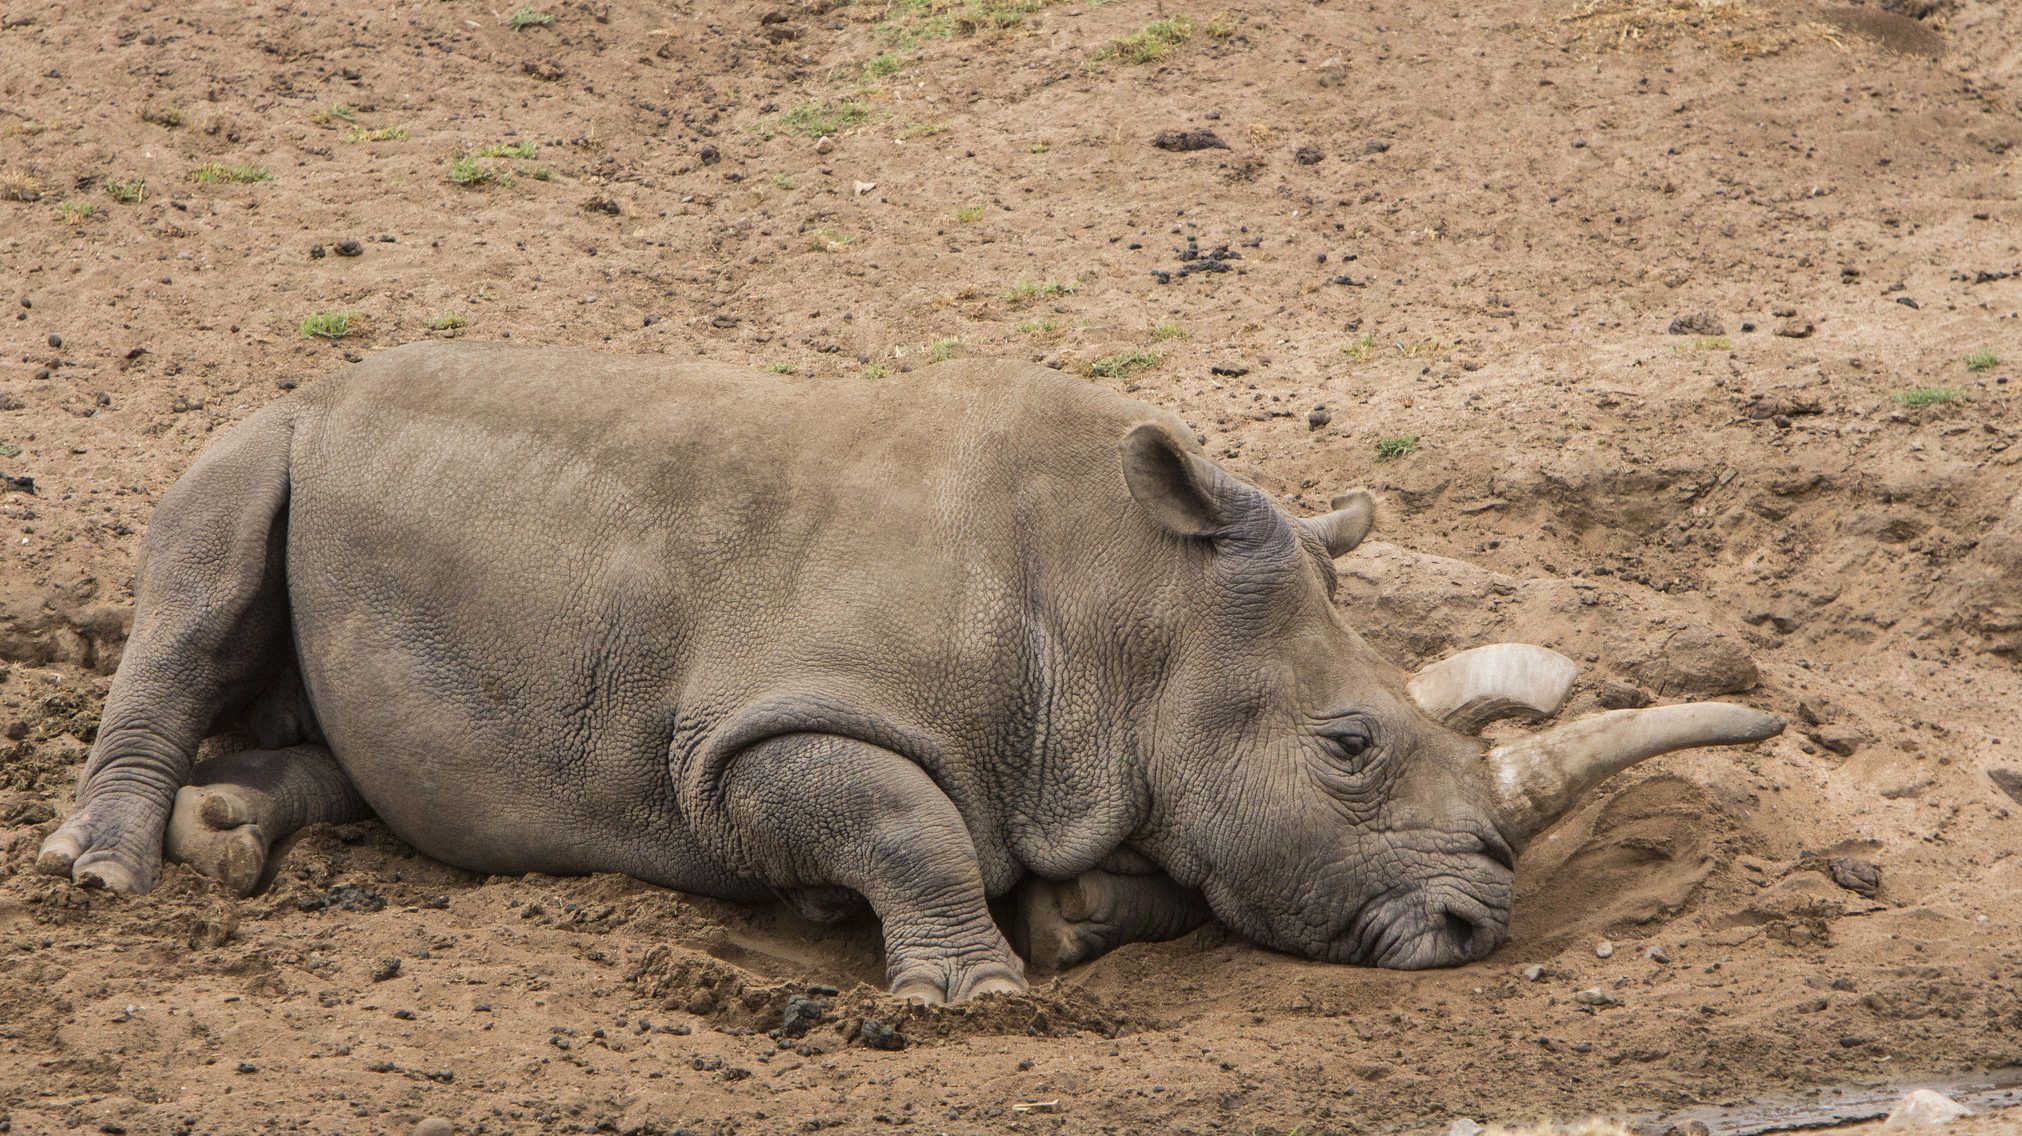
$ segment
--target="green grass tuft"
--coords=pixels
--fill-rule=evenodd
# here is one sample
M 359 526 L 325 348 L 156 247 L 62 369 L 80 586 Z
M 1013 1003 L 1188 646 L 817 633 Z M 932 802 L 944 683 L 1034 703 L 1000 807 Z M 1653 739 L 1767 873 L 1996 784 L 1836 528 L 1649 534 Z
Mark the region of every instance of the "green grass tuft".
M 201 184 L 247 184 L 268 181 L 271 176 L 266 168 L 256 165 L 240 165 L 212 162 L 197 166 L 192 173 L 193 178 Z
M 768 369 L 771 373 L 782 375 L 792 375 L 797 374 L 797 369 L 793 364 L 787 363 L 777 363 L 769 366 Z
M 96 206 L 90 203 L 76 202 L 63 202 L 58 207 L 58 213 L 62 221 L 68 226 L 81 226 L 97 213 Z
M 1017 284 L 1002 296 L 1005 301 L 1015 304 L 1026 304 L 1040 299 L 1060 297 L 1071 294 L 1077 290 L 1079 283 L 1072 281 L 1063 282 L 1053 281 L 1025 281 Z
M 496 182 L 503 183 L 509 180 L 509 175 L 503 171 L 484 166 L 473 158 L 468 156 L 455 159 L 449 164 L 447 178 L 453 184 L 467 188 L 471 188 Z
M 959 223 L 973 223 L 979 221 L 983 217 L 985 210 L 984 204 L 979 203 L 974 205 L 959 207 L 954 215 Z
M 1419 435 L 1397 435 L 1381 439 L 1376 445 L 1376 458 L 1380 463 L 1402 458 L 1416 451 L 1419 447 L 1420 439 Z
M 0 442 L 0 459 L 9 458 L 19 456 L 22 452 L 18 446 L 5 442 Z
M 1019 332 L 1032 335 L 1051 335 L 1059 332 L 1059 325 L 1058 321 L 1050 319 L 1027 321 L 1019 323 L 1016 328 Z
M 1152 22 L 1139 31 L 1112 41 L 1099 55 L 1099 59 L 1117 60 L 1140 65 L 1158 61 L 1191 38 L 1196 30 L 1196 21 L 1189 15 L 1179 14 Z
M 1998 366 L 2001 360 L 1992 350 L 1982 349 L 1965 357 L 1964 361 L 1968 371 L 1977 372 L 1990 370 Z
M 949 128 L 945 122 L 934 121 L 909 124 L 901 133 L 901 137 L 909 140 L 934 136 L 946 132 Z
M 960 338 L 951 336 L 934 339 L 926 347 L 931 362 L 944 362 L 953 357 L 956 349 L 960 344 Z
M 453 311 L 447 311 L 428 320 L 425 325 L 431 330 L 440 331 L 454 330 L 465 328 L 468 324 L 467 318 L 461 314 Z
M 864 365 L 859 374 L 860 378 L 873 380 L 887 378 L 893 373 L 891 369 L 881 364 L 873 363 Z
M 1365 334 L 1350 341 L 1342 346 L 1342 351 L 1351 362 L 1363 362 L 1373 357 L 1376 351 L 1376 341 L 1373 335 Z
M 811 233 L 811 246 L 814 251 L 831 252 L 845 251 L 853 242 L 854 238 L 836 229 L 821 226 Z
M 353 127 L 345 132 L 343 140 L 348 143 L 368 143 L 407 140 L 410 136 L 408 131 L 402 127 L 391 127 L 373 128 Z
M 491 144 L 474 151 L 471 156 L 477 158 L 504 158 L 524 160 L 532 160 L 538 152 L 538 144 L 529 142 Z
M 1704 336 L 1696 339 L 1692 348 L 1697 351 L 1727 351 L 1732 349 L 1731 340 L 1725 336 Z
M 1100 358 L 1089 365 L 1089 374 L 1099 378 L 1117 378 L 1126 376 L 1138 371 L 1156 368 L 1162 363 L 1162 357 L 1155 353 L 1143 349 Z
M 904 66 L 904 61 L 892 53 L 882 53 L 865 62 L 862 69 L 865 80 L 870 81 L 889 77 L 899 72 Z
M 797 182 L 790 176 L 783 174 L 776 174 L 771 179 L 771 184 L 776 188 L 782 190 L 794 190 L 797 186 Z
M 556 18 L 547 12 L 524 6 L 514 11 L 508 18 L 507 25 L 516 32 L 523 31 L 529 28 L 551 26 Z
M 353 333 L 355 317 L 354 313 L 342 311 L 315 312 L 302 321 L 299 332 L 306 338 L 339 340 Z
M 145 179 L 137 178 L 129 180 L 110 180 L 103 184 L 107 194 L 117 201 L 124 203 L 136 203 L 144 198 L 146 185 Z
M 841 100 L 833 102 L 807 102 L 787 109 L 768 120 L 773 127 L 785 132 L 811 137 L 830 136 L 868 122 L 871 116 L 870 109 L 855 100 Z
M 1964 400 L 1968 397 L 1965 392 L 1957 388 L 1945 387 L 1924 387 L 1898 393 L 1892 396 L 1893 401 L 1903 406 L 1913 409 Z
M 140 116 L 142 121 L 172 129 L 180 127 L 186 122 L 185 112 L 180 107 L 173 105 L 157 105 L 150 104 L 143 107 Z
M 328 107 L 315 110 L 310 113 L 311 121 L 319 125 L 330 125 L 339 120 L 349 123 L 356 123 L 356 110 L 345 103 L 335 103 Z
M 1150 333 L 1152 339 L 1156 341 L 1179 340 L 1186 340 L 1191 338 L 1191 333 L 1181 325 L 1168 322 L 1158 322 L 1152 327 Z

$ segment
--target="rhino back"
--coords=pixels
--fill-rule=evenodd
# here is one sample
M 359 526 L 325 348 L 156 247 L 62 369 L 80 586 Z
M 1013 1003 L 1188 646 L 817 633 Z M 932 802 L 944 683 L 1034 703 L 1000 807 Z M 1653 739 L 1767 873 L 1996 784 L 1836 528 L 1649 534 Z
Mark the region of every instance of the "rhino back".
M 1104 562 L 1076 544 L 1131 532 L 1128 495 L 1116 470 L 1115 439 L 1150 409 L 1036 367 L 996 363 L 945 364 L 890 383 L 780 378 L 724 367 L 558 351 L 433 347 L 384 353 L 303 401 L 291 462 L 289 585 L 303 670 L 325 734 L 366 797 L 401 835 L 447 861 L 490 870 L 618 870 L 695 890 L 736 895 L 700 822 L 716 771 L 742 745 L 774 733 L 825 729 L 895 748 L 925 766 L 968 818 L 993 885 L 1008 886 L 1016 869 L 1001 832 L 1032 803 L 1015 799 L 1046 727 L 1057 627 L 1075 617 L 1046 609 Z

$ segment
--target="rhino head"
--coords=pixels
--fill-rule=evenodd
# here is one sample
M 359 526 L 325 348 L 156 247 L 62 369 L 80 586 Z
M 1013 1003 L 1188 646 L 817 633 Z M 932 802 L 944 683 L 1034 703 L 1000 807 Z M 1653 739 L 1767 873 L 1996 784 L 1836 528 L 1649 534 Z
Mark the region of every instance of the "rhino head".
M 1372 526 L 1373 502 L 1365 492 L 1339 498 L 1328 515 L 1302 520 L 1288 518 L 1261 490 L 1225 472 L 1152 422 L 1135 428 L 1122 443 L 1124 472 L 1133 498 L 1154 524 L 1186 545 L 1184 585 L 1176 588 L 1166 671 L 1143 757 L 1153 814 L 1136 843 L 1182 885 L 1199 889 L 1222 922 L 1263 944 L 1321 960 L 1404 969 L 1450 966 L 1485 957 L 1507 938 L 1516 858 L 1524 846 L 1609 775 L 1646 758 L 1682 748 L 1760 741 L 1781 732 L 1780 718 L 1738 705 L 1706 703 L 1604 713 L 1506 744 L 1491 745 L 1475 735 L 1494 719 L 1550 717 L 1564 704 L 1576 676 L 1573 662 L 1544 648 L 1514 644 L 1477 648 L 1407 675 L 1372 651 L 1335 608 L 1332 558 L 1352 550 Z

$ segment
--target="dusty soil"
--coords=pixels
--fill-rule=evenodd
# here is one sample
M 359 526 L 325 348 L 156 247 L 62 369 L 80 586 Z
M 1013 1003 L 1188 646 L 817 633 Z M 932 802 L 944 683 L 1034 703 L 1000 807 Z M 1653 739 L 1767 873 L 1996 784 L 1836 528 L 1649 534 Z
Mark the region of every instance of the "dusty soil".
M 1846 6 L 1694 0 L 1244 3 L 1153 62 L 1099 59 L 1107 42 L 1183 8 L 1078 0 L 906 47 L 881 5 L 556 3 L 553 24 L 512 31 L 505 9 L 459 0 L 349 6 L 0 3 L 0 193 L 0 241 L 0 472 L 0 568 L 0 1108 L 14 1132 L 401 1132 L 435 1114 L 468 1131 L 1380 1132 L 1599 1113 L 1646 1121 L 1684 1106 L 2022 1066 L 2022 445 L 2021 149 L 2022 15 L 2002 0 Z M 64 809 L 121 643 L 134 556 L 152 504 L 213 436 L 292 385 L 336 381 L 360 352 L 436 335 L 785 365 L 842 383 L 895 382 L 934 351 L 1040 358 L 1074 371 L 1138 350 L 1157 364 L 1091 376 L 1187 414 L 1218 455 L 1307 510 L 1359 482 L 1385 497 L 1384 539 L 1346 561 L 1351 616 L 1405 665 L 1496 638 L 1532 638 L 1590 664 L 1574 708 L 1726 695 L 1784 712 L 1799 728 L 1753 750 L 1678 754 L 1624 775 L 1525 857 L 1512 943 L 1483 965 L 1419 975 L 1308 965 L 1208 929 L 1171 944 L 1132 947 L 1014 998 L 944 1012 L 902 1011 L 876 995 L 877 939 L 610 879 L 478 878 L 420 859 L 375 825 L 305 833 L 267 894 L 235 901 L 178 868 L 155 895 L 121 900 L 32 874 L 36 844 Z M 806 103 L 856 99 L 867 114 L 823 146 L 776 117 Z M 776 1041 L 787 997 L 826 983 L 831 1023 Z M 511 179 L 452 185 L 451 159 L 503 142 L 536 149 L 477 162 Z M 332 309 L 357 313 L 346 339 L 305 339 L 302 320 Z M 194 181 L 208 162 L 264 166 L 268 181 Z M 902 1051 L 864 1045 L 863 1017 L 899 1027 Z M 1152 140 L 1206 130 L 1223 145 L 1166 150 Z M 1962 397 L 1915 408 L 1891 397 L 1931 386 Z M 1379 462 L 1379 442 L 1416 435 L 1416 450 Z M 897 72 L 865 79 L 864 63 L 890 48 Z

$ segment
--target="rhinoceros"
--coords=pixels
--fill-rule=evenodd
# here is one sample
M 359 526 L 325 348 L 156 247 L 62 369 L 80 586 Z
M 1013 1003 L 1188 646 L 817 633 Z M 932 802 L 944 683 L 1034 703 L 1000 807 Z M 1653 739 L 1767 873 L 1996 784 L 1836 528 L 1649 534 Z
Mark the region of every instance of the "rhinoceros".
M 1208 459 L 1176 415 L 1032 364 L 959 359 L 881 383 L 784 377 L 706 363 L 490 346 L 414 345 L 377 354 L 340 377 L 277 399 L 211 446 L 163 498 L 145 539 L 134 620 L 72 814 L 41 846 L 43 870 L 129 893 L 156 885 L 165 852 L 245 894 L 258 886 L 278 843 L 306 824 L 376 817 L 422 853 L 475 872 L 623 873 L 661 886 L 738 901 L 783 899 L 813 919 L 839 919 L 868 904 L 881 922 L 890 990 L 928 1003 L 1025 988 L 1026 959 L 1057 968 L 1133 940 L 1178 936 L 1211 916 L 1261 944 L 1316 959 L 1400 969 L 1482 959 L 1506 939 L 1517 852 L 1603 778 L 1635 761 L 1683 747 L 1758 741 L 1782 729 L 1776 716 L 1721 702 L 1610 712 L 1493 747 L 1473 735 L 1490 720 L 1555 714 L 1576 677 L 1564 656 L 1521 644 L 1477 648 L 1407 675 L 1370 650 L 1334 605 L 1334 565 L 1370 531 L 1373 499 L 1354 492 L 1304 520 Z

